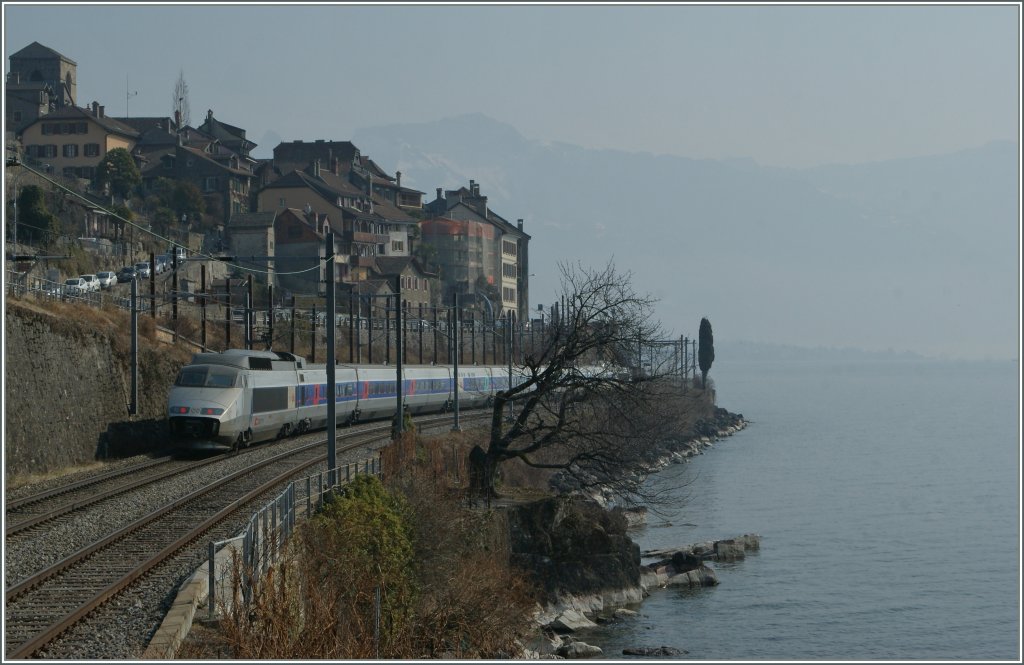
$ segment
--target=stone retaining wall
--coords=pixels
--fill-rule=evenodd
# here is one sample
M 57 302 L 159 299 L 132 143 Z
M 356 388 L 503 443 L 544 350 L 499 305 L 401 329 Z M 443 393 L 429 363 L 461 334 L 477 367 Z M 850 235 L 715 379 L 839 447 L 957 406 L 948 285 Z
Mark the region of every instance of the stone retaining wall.
M 165 415 L 167 392 L 181 364 L 148 344 L 139 343 L 139 416 L 128 417 L 131 384 L 128 345 L 104 333 L 89 330 L 73 322 L 28 308 L 8 299 L 5 318 L 5 477 L 46 472 L 107 457 L 148 452 L 165 444 Z

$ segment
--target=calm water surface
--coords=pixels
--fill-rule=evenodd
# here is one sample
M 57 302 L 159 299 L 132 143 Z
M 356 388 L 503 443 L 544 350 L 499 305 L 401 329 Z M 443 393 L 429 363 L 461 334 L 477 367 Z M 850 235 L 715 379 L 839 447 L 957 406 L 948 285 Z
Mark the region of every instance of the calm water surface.
M 648 525 L 633 536 L 643 550 L 753 533 L 762 535 L 762 551 L 734 564 L 715 564 L 721 585 L 702 590 L 656 590 L 639 608 L 641 616 L 579 635 L 582 640 L 603 647 L 606 658 L 620 659 L 623 647 L 669 645 L 690 652 L 683 658 L 705 660 L 912 660 L 923 659 L 1020 660 L 1019 381 L 1017 363 L 903 363 L 714 365 L 719 405 L 744 415 L 751 424 L 742 432 L 721 441 L 689 464 L 672 466 L 658 476 L 665 484 L 687 483 L 685 508 L 664 519 L 651 514 Z

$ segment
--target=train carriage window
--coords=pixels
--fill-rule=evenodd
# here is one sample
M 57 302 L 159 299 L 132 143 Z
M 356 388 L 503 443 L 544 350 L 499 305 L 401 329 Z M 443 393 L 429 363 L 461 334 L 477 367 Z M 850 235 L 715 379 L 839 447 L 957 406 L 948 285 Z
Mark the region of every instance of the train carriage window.
M 186 387 L 204 387 L 225 388 L 234 387 L 238 376 L 237 372 L 220 368 L 213 369 L 208 367 L 186 367 L 181 370 L 175 382 L 175 386 Z
M 211 371 L 207 379 L 206 384 L 207 387 L 233 387 L 236 374 Z
M 187 367 L 181 370 L 175 383 L 176 386 L 189 387 L 200 387 L 204 385 L 206 378 L 207 370 L 205 367 L 197 368 L 191 368 Z

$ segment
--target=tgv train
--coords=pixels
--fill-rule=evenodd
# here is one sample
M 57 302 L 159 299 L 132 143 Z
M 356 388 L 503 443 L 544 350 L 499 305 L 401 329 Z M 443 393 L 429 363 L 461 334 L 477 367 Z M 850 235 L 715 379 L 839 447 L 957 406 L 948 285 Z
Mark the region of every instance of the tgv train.
M 219 353 L 198 353 L 180 371 L 168 397 L 168 420 L 171 437 L 178 448 L 193 450 L 202 449 L 223 450 L 240 448 L 260 442 L 327 426 L 327 365 L 308 365 L 304 358 L 283 352 L 232 349 Z M 344 424 L 393 417 L 396 409 L 398 383 L 394 366 L 337 365 L 335 371 L 336 422 Z M 402 392 L 405 406 L 411 413 L 442 412 L 453 407 L 455 398 L 452 367 L 412 365 L 403 367 Z M 485 405 L 497 391 L 508 389 L 509 367 L 460 366 L 458 371 L 459 405 L 468 408 Z M 523 380 L 513 367 L 513 379 L 517 384 Z

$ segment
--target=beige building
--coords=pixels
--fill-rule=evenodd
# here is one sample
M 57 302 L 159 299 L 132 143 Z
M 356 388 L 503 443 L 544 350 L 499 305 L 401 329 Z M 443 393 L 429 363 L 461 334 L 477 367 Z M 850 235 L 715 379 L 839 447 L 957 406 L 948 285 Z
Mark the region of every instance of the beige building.
M 22 139 L 26 155 L 42 164 L 48 173 L 91 180 L 94 176 L 96 167 L 109 151 L 118 148 L 123 148 L 131 152 L 139 135 L 137 131 L 127 125 L 105 115 L 104 107 L 93 101 L 92 108 L 69 107 L 43 116 L 24 129 Z

